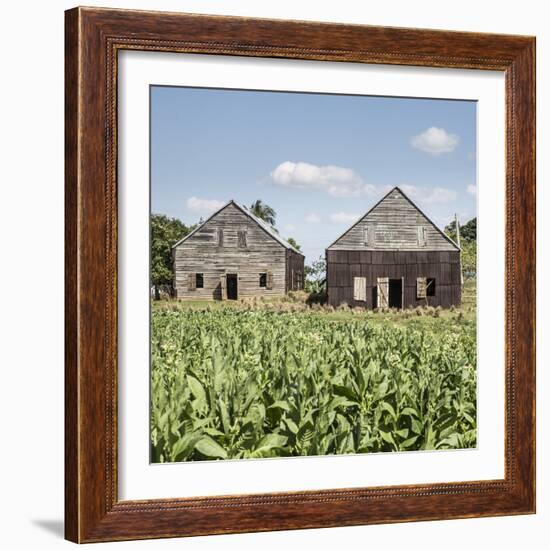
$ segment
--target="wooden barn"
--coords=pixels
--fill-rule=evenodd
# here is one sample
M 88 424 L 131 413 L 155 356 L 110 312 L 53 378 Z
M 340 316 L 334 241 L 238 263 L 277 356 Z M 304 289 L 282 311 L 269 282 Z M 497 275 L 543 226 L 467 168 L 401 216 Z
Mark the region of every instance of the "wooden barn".
M 461 271 L 459 247 L 436 226 L 397 186 L 386 195 L 358 221 L 326 249 L 328 303 L 335 306 L 345 302 L 351 306 L 360 306 L 368 308 L 402 308 L 428 305 L 446 307 L 461 304 Z
M 304 282 L 304 256 L 286 241 L 268 224 L 254 215 L 246 208 L 231 200 L 172 248 L 175 294 L 178 299 L 201 300 L 234 300 L 245 297 L 282 295 L 291 290 L 302 290 Z

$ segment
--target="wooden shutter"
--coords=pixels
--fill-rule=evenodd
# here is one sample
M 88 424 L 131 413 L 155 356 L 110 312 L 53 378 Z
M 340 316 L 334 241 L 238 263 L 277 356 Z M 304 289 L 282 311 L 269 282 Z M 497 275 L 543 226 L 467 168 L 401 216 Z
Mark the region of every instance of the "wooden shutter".
M 189 291 L 193 291 L 196 290 L 196 274 L 194 273 L 189 273 L 188 276 L 188 289 Z
M 370 226 L 368 226 L 364 228 L 364 242 L 365 246 L 373 246 L 375 241 L 374 227 Z
M 266 281 L 266 288 L 267 290 L 271 290 L 273 287 L 273 273 L 270 271 L 267 272 Z
M 417 299 L 422 299 L 426 298 L 426 291 L 427 281 L 426 277 L 418 277 L 417 280 L 417 290 L 416 288 Z
M 418 226 L 417 229 L 418 241 L 418 245 L 422 247 L 426 246 L 426 228 L 423 226 Z
M 389 304 L 388 300 L 389 292 L 389 277 L 379 277 L 377 280 L 377 308 L 387 308 Z
M 226 276 L 225 274 L 220 276 L 221 300 L 226 300 L 227 298 L 227 291 Z
M 218 245 L 219 247 L 223 247 L 224 243 L 224 237 L 223 230 L 222 228 L 218 228 L 217 233 L 218 241 Z
M 366 301 L 366 277 L 354 277 L 354 301 Z
M 242 229 L 238 231 L 238 247 L 241 248 L 245 248 L 247 247 L 246 230 Z

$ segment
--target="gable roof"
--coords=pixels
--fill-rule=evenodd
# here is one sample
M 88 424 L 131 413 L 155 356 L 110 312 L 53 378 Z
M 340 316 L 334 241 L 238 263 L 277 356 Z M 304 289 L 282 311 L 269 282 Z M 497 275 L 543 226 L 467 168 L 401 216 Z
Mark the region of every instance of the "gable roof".
M 291 250 L 303 256 L 305 255 L 299 251 L 279 235 L 272 226 L 252 213 L 248 208 L 243 205 L 240 205 L 232 199 L 225 204 L 211 215 L 201 224 L 197 225 L 197 227 L 187 235 L 181 239 L 172 246 L 172 249 L 176 247 L 185 241 L 198 231 L 203 226 L 230 205 L 234 206 L 254 222 L 271 237 L 287 249 Z
M 395 186 L 377 202 L 361 217 L 347 229 L 327 247 L 327 250 L 336 244 L 354 228 L 366 220 L 369 215 L 380 205 L 388 199 L 391 195 L 397 191 L 422 217 L 426 219 L 436 232 L 455 248 L 456 250 L 460 250 L 460 247 L 435 224 L 398 186 Z

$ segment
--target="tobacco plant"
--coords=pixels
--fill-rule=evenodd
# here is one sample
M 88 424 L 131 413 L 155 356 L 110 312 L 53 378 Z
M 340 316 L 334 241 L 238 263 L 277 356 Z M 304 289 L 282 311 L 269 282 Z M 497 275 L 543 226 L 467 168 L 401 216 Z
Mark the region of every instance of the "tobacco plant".
M 442 321 L 438 330 L 419 321 L 405 326 L 371 324 L 367 318 L 338 322 L 310 313 L 291 314 L 266 311 L 176 309 L 154 309 L 152 318 L 151 425 L 152 461 L 169 462 L 216 459 L 230 459 L 469 448 L 476 446 L 476 369 L 475 322 Z

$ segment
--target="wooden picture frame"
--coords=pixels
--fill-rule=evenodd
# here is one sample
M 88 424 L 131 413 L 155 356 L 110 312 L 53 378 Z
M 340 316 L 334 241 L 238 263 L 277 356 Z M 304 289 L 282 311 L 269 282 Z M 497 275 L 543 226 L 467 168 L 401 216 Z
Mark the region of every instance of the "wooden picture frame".
M 85 8 L 66 11 L 66 184 L 66 356 L 65 425 L 66 457 L 65 538 L 75 542 L 89 542 L 290 529 L 535 513 L 535 41 L 534 37 L 304 22 Z M 501 479 L 431 484 L 163 500 L 119 501 L 117 493 L 117 53 L 123 49 L 205 54 L 214 54 L 397 65 L 462 68 L 499 71 L 505 73 L 506 99 L 506 343 L 505 358 L 506 404 L 505 478 Z

